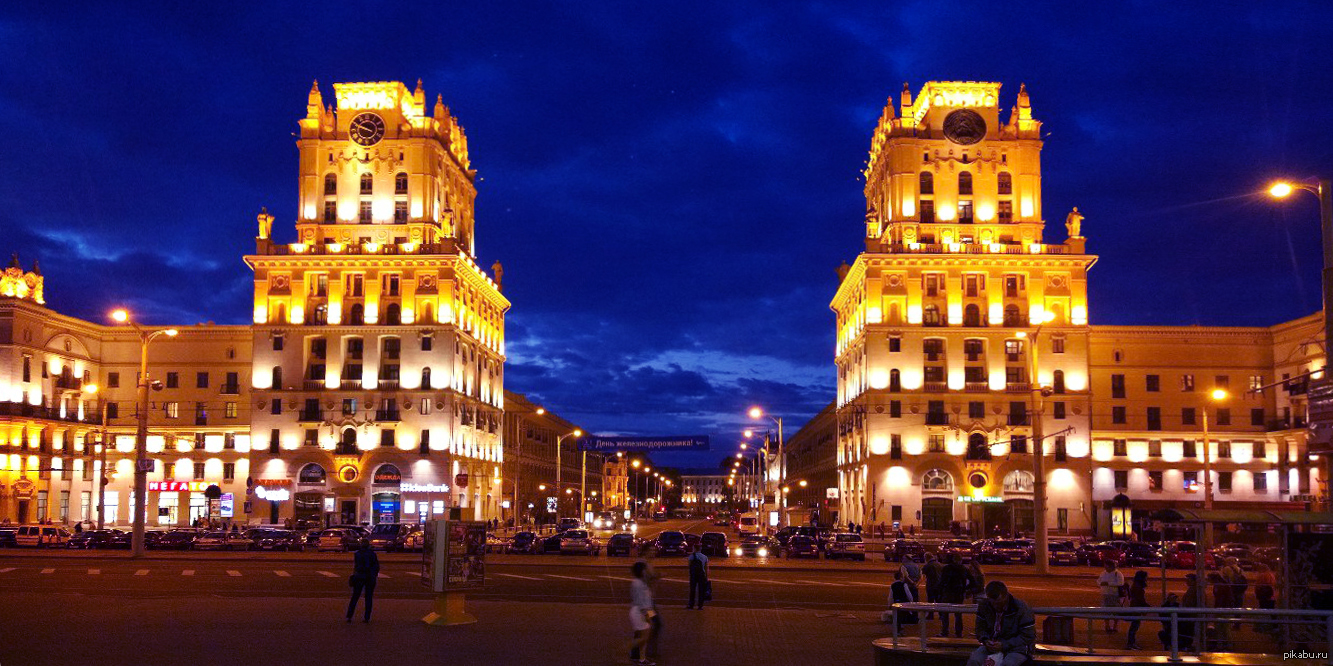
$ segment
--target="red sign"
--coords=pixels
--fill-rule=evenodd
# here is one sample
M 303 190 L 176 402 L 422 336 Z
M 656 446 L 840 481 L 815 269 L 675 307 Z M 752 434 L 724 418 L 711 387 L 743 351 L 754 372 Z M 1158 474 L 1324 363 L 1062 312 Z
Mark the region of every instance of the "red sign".
M 147 485 L 147 491 L 172 492 L 204 492 L 210 484 L 205 481 L 166 481 L 154 482 L 150 481 Z
M 463 488 L 467 487 L 469 478 L 466 472 L 456 475 L 455 480 L 455 485 Z

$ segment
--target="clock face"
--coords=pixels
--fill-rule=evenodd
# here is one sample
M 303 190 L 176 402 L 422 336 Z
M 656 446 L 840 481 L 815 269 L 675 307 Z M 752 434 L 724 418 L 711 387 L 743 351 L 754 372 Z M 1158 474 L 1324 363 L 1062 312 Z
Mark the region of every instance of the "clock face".
M 349 136 L 356 143 L 363 146 L 370 146 L 379 142 L 383 137 L 385 130 L 385 123 L 379 115 L 372 113 L 362 113 L 353 118 L 349 126 Z
M 955 143 L 963 145 L 969 145 L 977 143 L 984 138 L 987 130 L 985 121 L 977 112 L 967 109 L 952 111 L 945 119 L 943 125 L 943 131 L 946 138 Z

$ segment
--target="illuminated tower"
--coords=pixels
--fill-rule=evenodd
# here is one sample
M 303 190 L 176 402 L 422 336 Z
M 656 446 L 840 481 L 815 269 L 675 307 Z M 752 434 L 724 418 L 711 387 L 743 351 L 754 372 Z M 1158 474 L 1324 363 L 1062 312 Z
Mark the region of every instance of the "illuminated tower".
M 299 193 L 295 243 L 277 243 L 272 236 L 273 216 L 260 214 L 256 253 L 245 258 L 255 273 L 254 385 L 256 409 L 252 424 L 257 517 L 306 523 L 414 521 L 461 506 L 464 519 L 499 516 L 505 313 L 509 306 L 498 285 L 476 264 L 474 230 L 475 171 L 471 170 L 465 133 L 439 98 L 430 110 L 420 83 L 410 92 L 401 82 L 336 83 L 334 105 L 326 106 L 317 83 L 309 92 L 306 116 L 299 121 Z
M 1040 122 L 1034 119 L 1026 90 L 1020 89 L 1012 112 L 1002 120 L 999 82 L 929 82 L 916 97 L 905 86 L 897 106 L 891 98 L 875 130 L 866 175 L 865 252 L 841 272 L 841 284 L 831 305 L 837 320 L 837 371 L 838 461 L 842 519 L 875 524 L 895 522 L 927 529 L 949 529 L 953 521 L 970 521 L 989 530 L 1030 531 L 1033 525 L 1032 418 L 1043 419 L 1051 528 L 1086 528 L 1088 429 L 1088 391 L 1086 273 L 1096 258 L 1086 255 L 1077 212 L 1068 217 L 1069 239 L 1062 244 L 1046 243 L 1041 201 Z M 1050 389 L 1041 415 L 1029 415 L 1033 338 L 1036 342 L 1037 382 Z

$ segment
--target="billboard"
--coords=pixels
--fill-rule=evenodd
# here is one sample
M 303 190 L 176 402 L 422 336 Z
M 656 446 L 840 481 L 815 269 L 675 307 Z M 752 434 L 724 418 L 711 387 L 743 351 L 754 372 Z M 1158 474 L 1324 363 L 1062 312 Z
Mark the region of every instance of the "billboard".
M 579 440 L 579 449 L 586 451 L 609 452 L 621 451 L 630 452 L 678 451 L 696 451 L 709 449 L 709 438 L 705 435 L 692 435 L 688 436 L 647 436 L 643 437 L 621 436 L 588 436 Z

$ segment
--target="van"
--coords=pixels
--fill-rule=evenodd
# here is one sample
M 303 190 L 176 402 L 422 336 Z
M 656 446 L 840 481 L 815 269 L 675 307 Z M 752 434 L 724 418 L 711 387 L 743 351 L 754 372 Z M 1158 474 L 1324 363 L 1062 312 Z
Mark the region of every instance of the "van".
M 19 527 L 15 537 L 16 544 L 21 547 L 47 547 L 64 546 L 71 536 L 70 532 L 61 526 L 43 525 L 25 525 Z
M 757 514 L 751 513 L 741 515 L 737 525 L 738 534 L 742 536 L 749 534 L 758 534 L 759 530 L 759 520 Z

